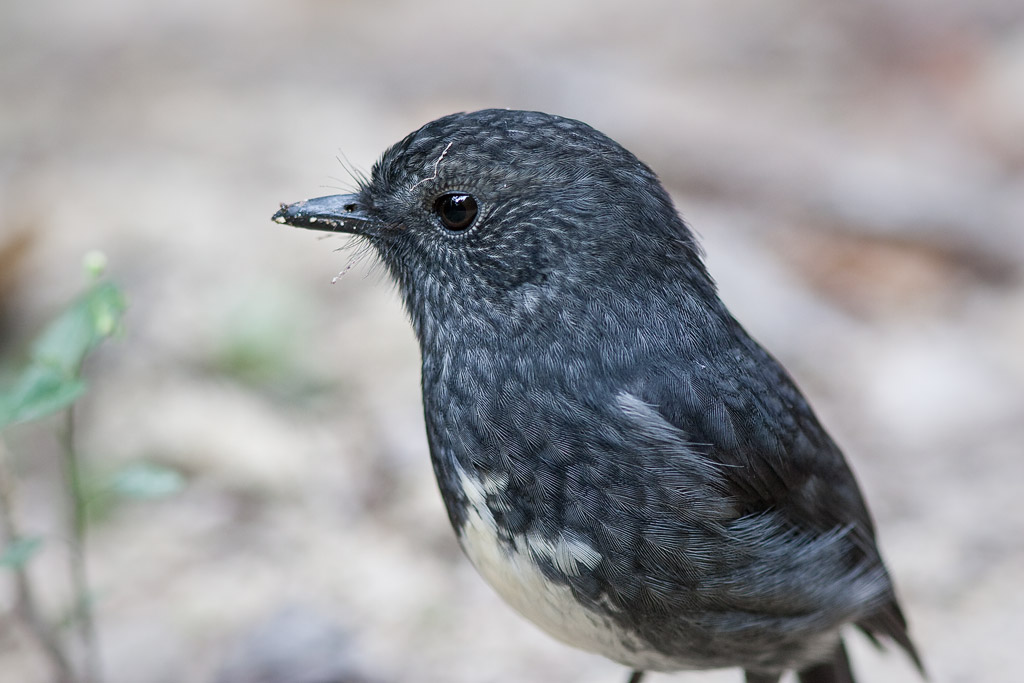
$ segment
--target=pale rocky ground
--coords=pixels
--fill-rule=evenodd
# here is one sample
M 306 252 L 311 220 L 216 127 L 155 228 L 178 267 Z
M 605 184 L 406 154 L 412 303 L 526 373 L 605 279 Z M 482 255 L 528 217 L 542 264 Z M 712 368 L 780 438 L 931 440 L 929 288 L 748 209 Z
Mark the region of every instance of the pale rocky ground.
M 82 283 L 79 264 L 86 249 L 103 248 L 130 301 L 123 338 L 107 345 L 87 368 L 92 390 L 78 412 L 80 444 L 96 471 L 139 460 L 175 467 L 188 477 L 185 491 L 166 500 L 119 505 L 95 525 L 88 561 L 94 579 L 104 668 L 111 683 L 388 682 L 624 681 L 622 667 L 555 643 L 506 608 L 459 555 L 432 479 L 420 415 L 417 349 L 394 292 L 368 260 L 330 284 L 351 259 L 341 240 L 283 228 L 268 220 L 278 203 L 328 193 L 349 181 L 335 154 L 366 170 L 385 146 L 439 114 L 488 106 L 534 108 L 581 118 L 625 144 L 655 168 L 706 245 L 710 266 L 732 311 L 791 369 L 850 458 L 876 515 L 881 542 L 935 683 L 1017 681 L 1024 624 L 1024 6 L 1014 0 L 861 2 L 618 3 L 210 2 L 98 0 L 88 3 L 29 2 L 0 4 L 0 352 L 11 356 Z M 24 529 L 48 537 L 32 568 L 51 614 L 67 603 L 53 422 L 11 432 Z M 48 681 L 47 666 L 9 614 L 11 587 L 0 575 L 0 682 Z M 864 682 L 913 681 L 914 673 L 899 653 L 880 654 L 854 634 L 853 657 Z M 651 676 L 651 681 L 740 681 L 738 671 Z

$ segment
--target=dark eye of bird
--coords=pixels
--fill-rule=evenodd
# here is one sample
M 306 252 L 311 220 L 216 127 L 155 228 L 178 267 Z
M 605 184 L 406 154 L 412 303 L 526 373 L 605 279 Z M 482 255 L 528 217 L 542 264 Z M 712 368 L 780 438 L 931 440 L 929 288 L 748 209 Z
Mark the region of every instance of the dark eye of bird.
M 464 230 L 472 224 L 477 214 L 477 203 L 473 196 L 463 193 L 448 193 L 437 198 L 433 207 L 434 212 L 438 215 L 446 228 L 457 231 Z

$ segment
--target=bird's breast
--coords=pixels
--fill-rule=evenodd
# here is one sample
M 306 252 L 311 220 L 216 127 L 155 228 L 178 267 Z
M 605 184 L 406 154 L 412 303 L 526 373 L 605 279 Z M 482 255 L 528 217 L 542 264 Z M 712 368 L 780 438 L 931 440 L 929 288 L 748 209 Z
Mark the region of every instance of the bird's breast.
M 679 664 L 648 648 L 633 634 L 622 628 L 612 616 L 611 607 L 604 613 L 586 607 L 577 600 L 569 586 L 570 579 L 598 568 L 602 555 L 584 540 L 567 531 L 554 538 L 532 533 L 510 536 L 499 529 L 492 502 L 506 483 L 501 476 L 480 477 L 469 474 L 454 462 L 457 483 L 465 497 L 466 507 L 458 533 L 461 547 L 477 570 L 510 606 L 552 636 L 574 647 L 602 655 L 638 669 L 663 670 L 675 668 Z

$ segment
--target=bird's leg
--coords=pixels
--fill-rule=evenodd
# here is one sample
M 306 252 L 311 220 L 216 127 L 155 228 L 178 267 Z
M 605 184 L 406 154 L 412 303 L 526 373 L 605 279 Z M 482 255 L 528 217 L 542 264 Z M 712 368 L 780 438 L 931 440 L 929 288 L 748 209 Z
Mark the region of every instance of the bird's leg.
M 782 675 L 774 674 L 766 674 L 749 671 L 745 671 L 745 679 L 746 683 L 778 683 Z
M 855 683 L 849 660 L 844 646 L 841 641 L 831 661 L 825 662 L 799 672 L 798 677 L 800 683 Z
M 627 682 L 628 683 L 640 683 L 644 675 L 644 671 L 638 670 L 634 670 L 631 674 Z

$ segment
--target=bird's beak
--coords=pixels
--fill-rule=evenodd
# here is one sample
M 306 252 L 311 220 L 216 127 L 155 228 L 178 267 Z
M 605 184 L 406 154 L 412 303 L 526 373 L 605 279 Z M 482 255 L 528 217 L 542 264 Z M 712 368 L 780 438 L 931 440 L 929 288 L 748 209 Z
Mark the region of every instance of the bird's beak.
M 367 212 L 359 195 L 355 194 L 325 196 L 291 204 L 282 204 L 280 209 L 273 215 L 273 220 L 278 223 L 310 229 L 343 233 L 362 234 L 372 220 Z

